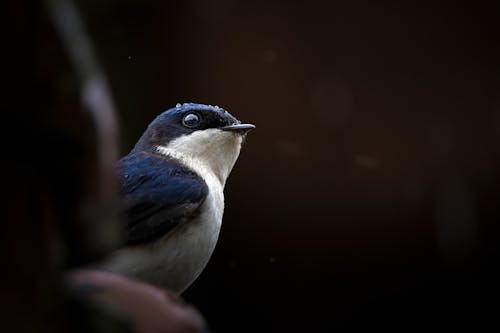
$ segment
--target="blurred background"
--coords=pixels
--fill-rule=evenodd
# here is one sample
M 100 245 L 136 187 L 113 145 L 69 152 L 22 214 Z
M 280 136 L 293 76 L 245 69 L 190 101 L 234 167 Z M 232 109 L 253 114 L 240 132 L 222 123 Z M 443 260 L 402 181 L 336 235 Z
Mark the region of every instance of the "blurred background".
M 183 1 L 77 1 L 114 97 L 121 129 L 120 156 L 127 154 L 154 116 L 180 102 L 196 102 L 222 106 L 243 121 L 256 124 L 257 129 L 251 132 L 226 187 L 226 210 L 219 242 L 209 266 L 183 296 L 203 313 L 214 332 L 268 332 L 374 328 L 444 328 L 498 324 L 498 274 L 500 223 L 499 187 L 500 183 L 500 77 L 497 9 L 494 2 L 372 1 L 197 0 Z M 11 95 L 5 104 L 10 111 L 27 109 L 42 120 L 46 109 L 74 132 L 82 125 L 67 111 L 78 107 L 76 80 L 42 5 L 13 5 L 10 30 L 28 38 L 8 38 L 12 45 L 9 65 Z M 28 145 L 31 141 L 30 134 L 22 135 Z M 23 118 L 11 111 L 13 121 Z

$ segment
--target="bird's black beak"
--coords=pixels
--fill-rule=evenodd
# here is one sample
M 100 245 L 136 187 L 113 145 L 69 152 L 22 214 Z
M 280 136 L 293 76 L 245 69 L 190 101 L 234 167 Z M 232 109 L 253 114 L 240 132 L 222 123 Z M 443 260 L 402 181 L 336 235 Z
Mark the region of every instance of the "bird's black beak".
M 252 124 L 241 124 L 238 123 L 234 124 L 222 127 L 219 129 L 226 131 L 231 131 L 236 132 L 241 134 L 245 134 L 249 131 L 255 128 L 256 126 Z

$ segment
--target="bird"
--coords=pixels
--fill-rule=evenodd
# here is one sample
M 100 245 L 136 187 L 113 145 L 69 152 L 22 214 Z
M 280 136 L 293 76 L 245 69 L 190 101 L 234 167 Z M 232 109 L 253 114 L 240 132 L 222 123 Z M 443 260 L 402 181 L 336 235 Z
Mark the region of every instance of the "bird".
M 210 259 L 218 239 L 224 211 L 224 185 L 240 153 L 241 147 L 249 131 L 256 127 L 252 124 L 243 123 L 221 107 L 195 103 L 179 104 L 163 112 L 151 122 L 132 150 L 117 163 L 117 172 L 121 186 L 120 197 L 124 214 L 124 245 L 113 252 L 98 265 L 100 269 L 139 279 L 180 294 L 198 277 Z

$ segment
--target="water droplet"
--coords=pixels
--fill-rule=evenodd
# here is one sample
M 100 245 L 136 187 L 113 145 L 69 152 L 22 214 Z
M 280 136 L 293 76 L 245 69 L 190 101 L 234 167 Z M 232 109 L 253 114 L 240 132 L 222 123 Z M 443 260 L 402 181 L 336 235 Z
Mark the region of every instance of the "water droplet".
M 181 106 L 181 103 L 177 103 L 176 106 L 177 109 L 181 108 L 182 104 Z

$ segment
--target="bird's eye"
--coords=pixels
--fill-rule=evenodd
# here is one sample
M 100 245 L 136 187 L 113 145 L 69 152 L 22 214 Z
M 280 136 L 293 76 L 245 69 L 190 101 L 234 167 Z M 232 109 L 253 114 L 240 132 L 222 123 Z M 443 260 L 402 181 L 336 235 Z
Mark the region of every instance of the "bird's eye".
M 200 120 L 201 120 L 199 115 L 194 113 L 189 113 L 183 118 L 182 122 L 184 126 L 191 128 L 196 127 L 198 124 L 199 126 Z

